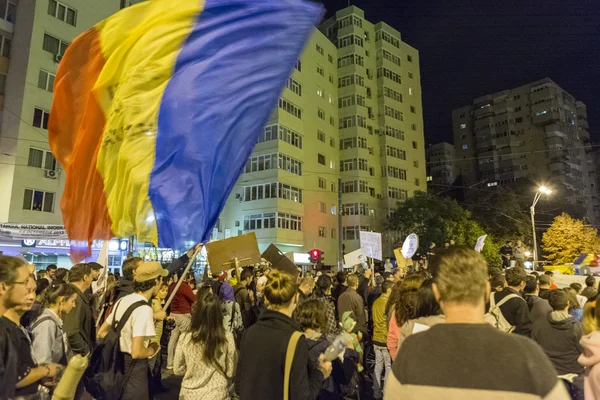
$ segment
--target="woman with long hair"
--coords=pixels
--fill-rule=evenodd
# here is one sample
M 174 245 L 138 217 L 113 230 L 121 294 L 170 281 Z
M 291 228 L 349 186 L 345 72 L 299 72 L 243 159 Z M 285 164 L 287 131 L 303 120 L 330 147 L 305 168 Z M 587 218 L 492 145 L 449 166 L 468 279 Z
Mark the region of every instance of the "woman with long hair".
M 330 277 L 326 275 L 322 275 L 317 279 L 312 298 L 319 300 L 324 308 L 327 319 L 327 323 L 322 333 L 326 335 L 334 335 L 339 331 L 335 311 L 335 307 L 333 299 L 330 295 L 332 285 L 332 281 Z
M 257 322 L 246 331 L 242 339 L 240 357 L 236 374 L 235 384 L 236 392 L 242 399 L 282 399 L 284 394 L 284 377 L 286 373 L 286 358 L 291 361 L 291 369 L 288 378 L 290 398 L 301 399 L 315 399 L 321 388 L 323 381 L 331 375 L 332 362 L 326 362 L 320 355 L 315 365 L 310 361 L 307 340 L 296 333 L 302 329 L 291 317 L 299 301 L 298 285 L 296 277 L 281 271 L 274 270 L 269 274 L 264 290 L 264 295 L 270 307 L 261 313 Z M 288 349 L 292 338 L 297 339 L 296 345 Z
M 226 332 L 223 325 L 223 316 L 219 299 L 214 294 L 206 294 L 198 299 L 192 311 L 190 330 L 182 334 L 177 344 L 174 361 L 174 374 L 183 375 L 180 394 L 180 399 L 226 400 L 230 398 L 229 389 L 231 385 L 229 381 L 233 378 L 236 361 L 236 353 L 234 337 L 230 332 Z
M 409 319 L 400 329 L 400 335 L 398 339 L 397 347 L 398 351 L 406 338 L 414 333 L 425 330 L 434 325 L 445 322 L 445 318 L 439 304 L 435 298 L 432 287 L 433 283 L 433 279 L 426 279 L 417 292 L 417 298 L 413 318 Z
M 568 312 L 570 316 L 574 317 L 577 321 L 582 321 L 583 315 L 583 310 L 577 297 L 577 293 L 573 288 L 568 287 L 563 289 L 567 295 L 569 305 Z
M 407 276 L 398 286 L 393 305 L 387 310 L 390 314 L 389 321 L 387 346 L 392 360 L 395 360 L 398 348 L 398 343 L 400 336 L 400 329 L 409 319 L 414 318 L 414 313 L 416 308 L 417 298 L 417 292 L 425 278 L 423 274 L 415 273 Z M 388 303 L 392 300 L 390 299 Z
M 586 400 L 591 400 L 600 399 L 600 301 L 595 299 L 587 302 L 584 307 L 583 314 L 583 327 L 586 334 L 581 338 L 580 343 L 583 348 L 583 353 L 579 356 L 578 361 L 581 365 L 585 367 L 584 382 L 584 394 Z

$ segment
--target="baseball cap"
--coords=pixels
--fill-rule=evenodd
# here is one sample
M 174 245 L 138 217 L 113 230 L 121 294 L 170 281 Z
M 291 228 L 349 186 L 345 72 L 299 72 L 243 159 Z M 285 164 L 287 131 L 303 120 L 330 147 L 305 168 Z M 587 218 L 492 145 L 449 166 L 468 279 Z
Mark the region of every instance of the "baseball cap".
M 169 271 L 163 268 L 159 262 L 145 262 L 140 264 L 136 270 L 135 269 L 134 280 L 137 282 L 144 282 L 155 279 L 159 277 L 165 277 L 169 275 Z

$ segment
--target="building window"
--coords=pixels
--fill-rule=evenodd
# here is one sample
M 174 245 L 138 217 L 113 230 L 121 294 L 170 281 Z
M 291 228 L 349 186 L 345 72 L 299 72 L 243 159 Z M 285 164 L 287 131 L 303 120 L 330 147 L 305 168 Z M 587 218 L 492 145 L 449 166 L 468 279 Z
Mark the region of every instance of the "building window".
M 317 87 L 316 92 L 319 97 L 323 98 L 324 96 L 324 94 L 323 89 L 322 89 L 319 87 Z
M 377 76 L 378 78 L 383 77 L 390 79 L 395 82 L 399 84 L 401 84 L 401 77 L 399 74 L 395 73 L 390 70 L 386 68 L 378 68 L 377 71 Z
M 318 112 L 318 117 L 323 120 L 325 120 L 325 112 L 321 109 L 319 107 Z
M 16 0 L 2 0 L 0 3 L 0 18 L 4 19 L 9 22 L 14 23 L 16 19 L 16 14 L 17 4 Z
M 331 215 L 336 215 L 337 213 L 337 209 L 335 205 L 331 205 L 330 209 Z
M 329 75 L 328 78 L 329 82 L 332 84 L 334 83 L 334 79 L 332 75 Z
M 286 155 L 280 153 L 278 156 L 278 168 L 297 175 L 302 175 L 302 162 L 295 159 Z
M 279 108 L 280 108 L 300 119 L 302 118 L 302 110 L 298 107 L 296 106 L 292 103 L 282 98 L 279 98 Z
M 248 215 L 244 216 L 244 230 L 269 229 L 276 227 L 276 213 L 266 213 L 262 214 L 258 214 Z
M 323 47 L 318 44 L 316 44 L 316 49 L 319 54 L 324 55 L 324 51 Z
M 417 128 L 416 124 L 411 124 L 411 128 L 414 132 L 415 130 L 416 132 Z
M 461 139 L 466 139 L 467 138 L 467 134 L 461 134 Z
M 391 107 L 385 106 L 384 107 L 384 115 L 387 116 L 391 117 L 400 121 L 403 121 L 403 114 L 402 112 Z
M 343 240 L 358 240 L 360 237 L 360 231 L 369 231 L 372 229 L 368 226 L 350 226 L 348 227 L 343 227 Z
M 42 70 L 40 70 L 39 74 L 38 83 L 38 87 L 47 91 L 52 92 L 53 92 L 53 86 L 55 78 L 55 75 L 49 72 Z
M 292 78 L 291 77 L 287 79 L 286 86 L 286 87 L 299 96 L 302 96 L 302 88 L 301 84 Z
M 6 75 L 2 74 L 0 74 L 0 95 L 4 95 L 5 93 L 6 77 L 7 79 Z
M 407 177 L 406 170 L 388 165 L 387 167 L 381 166 L 382 172 L 382 177 L 390 177 L 403 180 L 407 180 Z
M 323 67 L 322 67 L 319 65 L 317 65 L 316 69 L 318 74 L 322 76 L 324 76 L 324 71 Z
M 51 192 L 46 192 L 37 190 L 29 189 L 25 189 L 24 193 L 23 208 L 25 210 L 40 211 L 54 213 L 54 203 L 55 193 Z
M 38 128 L 47 129 L 48 129 L 48 124 L 50 113 L 46 111 L 36 107 L 34 110 L 33 126 Z
M 66 42 L 48 34 L 44 34 L 43 46 L 43 50 L 55 55 L 64 55 L 66 50 L 69 45 L 70 44 Z
M 295 69 L 301 72 L 301 61 L 298 59 L 295 64 Z
M 318 163 L 322 165 L 326 165 L 326 159 L 324 155 L 320 154 L 318 154 Z
M 330 160 L 330 164 L 329 167 L 330 169 L 334 169 L 334 164 L 333 160 Z
M 468 145 L 467 144 L 463 144 L 462 146 L 462 150 L 467 150 L 468 149 Z
M 394 37 L 388 33 L 382 30 L 380 30 L 376 32 L 376 41 L 383 40 L 393 45 L 394 47 L 399 48 L 400 46 L 400 40 Z
M 325 189 L 326 187 L 326 183 L 325 179 L 321 178 L 318 178 L 318 187 L 322 189 Z
M 246 186 L 244 188 L 244 196 L 243 201 L 251 201 L 274 198 L 279 198 L 301 203 L 303 202 L 302 195 L 302 189 L 297 188 L 286 184 L 278 183 L 267 183 L 258 185 Z
M 325 133 L 321 132 L 322 131 L 317 131 L 317 137 L 319 141 L 324 142 L 325 142 Z
M 417 178 L 415 178 L 415 184 L 416 186 L 420 186 L 420 180 Z
M 523 118 L 521 117 L 517 117 L 515 120 L 516 123 L 521 123 L 523 122 Z
M 265 128 L 263 134 L 259 138 L 257 142 L 258 143 L 279 139 L 296 147 L 302 149 L 302 135 L 282 125 L 271 125 L 266 127 Z
M 326 236 L 326 228 L 324 227 L 318 227 L 318 233 L 319 237 L 325 238 Z
M 39 168 L 43 168 L 47 170 L 56 170 L 56 160 L 51 152 L 31 147 L 29 153 L 28 162 L 28 166 Z
M 408 72 L 408 77 L 411 79 L 413 79 L 413 73 L 412 72 Z
M 335 139 L 332 137 L 329 138 L 329 143 L 331 147 L 335 148 Z
M 331 54 L 328 54 L 328 61 L 331 63 L 333 63 L 333 58 Z
M 408 62 L 412 62 L 412 56 L 411 55 L 407 55 L 407 60 Z
M 76 21 L 77 11 L 61 3 L 54 0 L 49 0 L 48 14 L 52 16 L 73 26 L 76 26 Z
M 466 125 L 467 126 L 465 123 L 461 123 L 460 125 L 460 129 L 466 129 Z
M 409 95 L 413 96 L 411 95 L 413 95 L 413 91 L 412 87 L 409 87 Z
M 384 86 L 383 89 L 383 95 L 394 100 L 399 102 L 402 103 L 403 99 L 402 94 L 388 87 Z
M 336 239 L 337 236 L 336 231 L 336 230 L 332 228 L 331 231 L 331 237 L 332 239 Z
M 0 35 L 1 41 L 1 45 L 0 54 L 5 57 L 9 58 L 10 57 L 11 43 L 11 39 L 8 38 Z
M 416 168 L 420 167 L 419 166 L 419 164 L 418 160 L 414 160 L 413 162 L 413 166 Z
M 404 133 L 403 131 L 392 127 L 386 126 L 385 127 L 385 131 L 384 129 L 386 135 L 400 140 L 404 140 Z
M 406 160 L 406 153 L 404 150 L 387 145 L 381 147 L 381 153 L 391 157 L 396 158 L 403 160 Z
M 323 213 L 325 213 L 325 203 L 321 202 L 319 202 L 319 211 Z
M 387 188 L 388 192 L 388 197 L 391 198 L 403 201 L 408 199 L 408 193 L 406 190 L 393 187 L 389 187 Z
M 417 149 L 418 148 L 417 143 L 416 141 L 413 141 L 412 144 L 413 149 Z
M 362 47 L 363 47 L 363 39 L 356 35 L 352 34 L 341 37 L 341 38 L 338 39 L 337 43 L 337 47 L 340 48 L 346 47 L 352 45 L 356 45 Z
M 416 113 L 416 110 L 414 106 L 410 106 L 410 112 L 412 113 Z
M 329 121 L 331 126 L 335 126 L 335 118 L 332 116 L 330 116 Z
M 278 224 L 277 227 L 281 229 L 286 229 L 298 231 L 302 231 L 302 217 L 289 214 L 277 213 L 277 220 Z

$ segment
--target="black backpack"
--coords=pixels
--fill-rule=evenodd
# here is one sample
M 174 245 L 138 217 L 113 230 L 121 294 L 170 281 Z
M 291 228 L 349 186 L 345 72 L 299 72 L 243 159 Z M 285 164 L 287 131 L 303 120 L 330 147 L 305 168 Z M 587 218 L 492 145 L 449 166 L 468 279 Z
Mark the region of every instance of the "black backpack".
M 135 309 L 141 306 L 148 305 L 147 301 L 139 301 L 129 306 L 119 321 L 115 321 L 120 300 L 115 306 L 115 318 L 107 335 L 98 341 L 91 355 L 90 363 L 86 371 L 85 384 L 87 390 L 96 400 L 116 400 L 121 397 L 124 387 L 125 382 L 128 380 L 131 373 L 133 364 L 125 371 L 124 353 L 120 349 L 119 339 L 121 331 Z

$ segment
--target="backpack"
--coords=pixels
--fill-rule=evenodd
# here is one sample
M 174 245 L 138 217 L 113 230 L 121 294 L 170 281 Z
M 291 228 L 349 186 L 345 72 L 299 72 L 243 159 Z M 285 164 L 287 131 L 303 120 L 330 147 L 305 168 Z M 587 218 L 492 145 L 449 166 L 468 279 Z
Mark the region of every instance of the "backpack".
M 131 373 L 133 364 L 125 371 L 124 353 L 120 349 L 120 334 L 126 322 L 127 322 L 134 310 L 141 306 L 148 305 L 146 301 L 139 301 L 129 306 L 118 322 L 116 319 L 116 315 L 120 301 L 115 304 L 115 318 L 109 331 L 105 337 L 99 340 L 91 354 L 90 363 L 86 373 L 86 389 L 96 400 L 116 400 L 120 398 L 125 384 Z
M 503 332 L 510 333 L 516 328 L 512 325 L 506 320 L 500 309 L 501 306 L 513 298 L 520 298 L 524 301 L 519 295 L 515 294 L 510 294 L 504 297 L 499 303 L 495 304 L 495 292 L 490 297 L 490 307 L 488 311 L 484 317 L 484 321 L 489 324 Z

